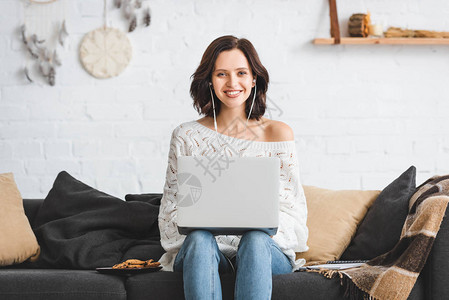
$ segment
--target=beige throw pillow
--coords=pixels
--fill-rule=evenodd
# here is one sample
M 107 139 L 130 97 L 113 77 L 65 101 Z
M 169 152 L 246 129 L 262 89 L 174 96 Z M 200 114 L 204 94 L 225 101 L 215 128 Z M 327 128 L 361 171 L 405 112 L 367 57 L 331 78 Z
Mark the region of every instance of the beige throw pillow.
M 304 186 L 308 210 L 308 215 L 307 224 L 309 232 L 308 244 L 309 250 L 305 252 L 297 253 L 297 258 L 302 258 L 306 259 L 307 263 L 318 261 L 338 260 L 348 246 L 356 231 L 357 227 L 364 217 L 368 209 L 380 193 L 380 191 L 340 190 L 331 190 L 310 186 Z
M 24 211 L 22 198 L 14 180 L 13 173 L 0 174 L 0 262 L 0 266 L 10 265 L 23 262 L 30 258 L 32 260 L 36 260 L 40 252 L 40 248 Z

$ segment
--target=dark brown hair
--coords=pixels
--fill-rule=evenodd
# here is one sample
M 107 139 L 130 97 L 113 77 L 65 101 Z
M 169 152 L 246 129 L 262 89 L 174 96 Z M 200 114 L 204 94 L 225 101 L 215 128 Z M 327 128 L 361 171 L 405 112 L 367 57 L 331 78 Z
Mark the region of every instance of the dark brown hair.
M 267 71 L 260 61 L 259 57 L 254 47 L 250 41 L 243 38 L 239 39 L 230 35 L 216 38 L 207 48 L 202 57 L 200 64 L 195 72 L 191 77 L 192 81 L 190 89 L 190 94 L 194 101 L 193 105 L 196 110 L 201 114 L 211 117 L 213 116 L 213 110 L 209 87 L 212 77 L 212 73 L 214 69 L 216 60 L 218 56 L 221 52 L 234 49 L 238 49 L 242 51 L 247 59 L 252 72 L 256 79 L 257 90 L 253 108 L 250 118 L 258 120 L 264 115 L 266 108 L 266 93 L 268 88 L 269 76 Z M 213 91 L 215 101 L 216 115 L 220 112 L 221 103 Z M 248 116 L 252 101 L 246 101 L 245 106 L 245 111 Z M 253 88 L 248 99 L 252 99 L 254 92 Z

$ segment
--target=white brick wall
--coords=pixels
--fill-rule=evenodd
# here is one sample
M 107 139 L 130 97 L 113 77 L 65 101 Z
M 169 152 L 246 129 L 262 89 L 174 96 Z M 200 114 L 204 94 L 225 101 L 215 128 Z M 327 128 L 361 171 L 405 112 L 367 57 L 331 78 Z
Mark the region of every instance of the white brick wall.
M 328 1 L 264 0 L 160 0 L 148 1 L 152 11 L 151 28 L 141 28 L 128 35 L 133 47 L 133 59 L 124 73 L 114 79 L 96 80 L 83 70 L 78 57 L 79 43 L 85 33 L 102 25 L 102 0 L 66 0 L 67 23 L 70 35 L 62 56 L 63 66 L 59 68 L 56 87 L 28 84 L 21 73 L 25 58 L 18 29 L 23 19 L 21 0 L 0 0 L 0 172 L 13 172 L 23 197 L 30 198 L 45 197 L 58 173 L 64 169 L 85 183 L 121 198 L 127 193 L 161 192 L 163 187 L 170 135 L 173 128 L 181 122 L 197 118 L 189 94 L 190 77 L 196 68 L 207 45 L 218 36 L 229 34 L 250 38 L 270 73 L 269 107 L 273 108 L 272 117 L 287 122 L 295 132 L 300 160 L 302 183 L 331 188 L 381 189 L 412 164 L 418 168 L 418 183 L 435 174 L 449 173 L 449 128 L 447 121 L 449 106 L 449 66 L 448 46 L 315 46 L 310 43 L 313 38 L 329 36 Z M 353 13 L 371 11 L 373 21 L 383 25 L 444 31 L 449 29 L 449 2 L 444 0 L 422 1 L 417 0 L 337 1 L 342 32 L 346 33 L 347 18 Z M 109 11 L 109 25 L 125 30 L 125 25 L 117 11 Z

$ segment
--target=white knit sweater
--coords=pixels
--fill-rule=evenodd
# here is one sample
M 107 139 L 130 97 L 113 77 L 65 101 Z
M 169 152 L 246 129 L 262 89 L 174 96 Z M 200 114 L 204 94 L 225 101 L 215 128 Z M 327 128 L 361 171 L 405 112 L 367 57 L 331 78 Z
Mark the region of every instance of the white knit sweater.
M 295 252 L 301 252 L 309 250 L 306 244 L 308 236 L 308 230 L 306 226 L 307 214 L 306 200 L 302 186 L 300 182 L 297 155 L 294 141 L 274 142 L 261 142 L 244 140 L 217 133 L 194 120 L 180 125 L 173 131 L 171 139 L 165 185 L 159 213 L 159 227 L 161 235 L 161 243 L 166 252 L 159 260 L 165 271 L 172 271 L 174 260 L 186 236 L 178 234 L 177 225 L 177 156 L 211 156 L 218 151 L 225 151 L 228 156 L 253 157 L 280 157 L 279 225 L 277 233 L 273 238 L 280 248 L 289 257 L 294 271 L 306 262 L 302 259 L 295 261 Z M 238 245 L 240 240 L 240 236 L 215 236 L 219 248 L 226 256 L 230 258 L 236 255 Z

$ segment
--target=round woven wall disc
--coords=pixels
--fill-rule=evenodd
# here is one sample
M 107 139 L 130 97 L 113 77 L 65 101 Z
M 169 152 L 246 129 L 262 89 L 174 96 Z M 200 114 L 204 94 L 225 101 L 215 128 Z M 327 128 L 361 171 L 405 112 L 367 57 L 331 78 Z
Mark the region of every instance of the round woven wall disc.
M 102 27 L 87 33 L 82 40 L 80 48 L 80 59 L 86 71 L 96 78 L 108 78 L 116 76 L 122 72 L 126 68 L 130 61 L 132 56 L 132 50 L 130 42 L 126 35 L 118 29 L 106 27 Z

